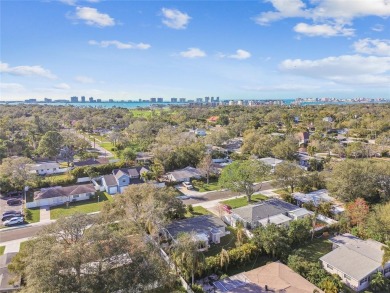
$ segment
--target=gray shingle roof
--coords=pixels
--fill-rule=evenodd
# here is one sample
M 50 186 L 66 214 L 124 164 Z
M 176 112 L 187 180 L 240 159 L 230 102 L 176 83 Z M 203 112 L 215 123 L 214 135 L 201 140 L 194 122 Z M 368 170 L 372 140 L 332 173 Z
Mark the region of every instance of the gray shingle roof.
M 116 186 L 118 184 L 116 179 L 114 175 L 110 174 L 108 175 L 104 175 L 103 178 L 107 186 Z
M 43 189 L 40 191 L 35 193 L 34 199 L 36 200 L 38 199 L 42 199 L 58 197 L 65 196 L 75 195 L 87 193 L 92 193 L 96 192 L 95 188 L 94 188 L 93 184 L 84 184 L 82 185 L 76 185 L 64 187 L 59 187 L 47 188 Z
M 255 205 L 250 205 L 232 210 L 232 213 L 237 215 L 241 218 L 250 223 L 280 214 L 283 214 L 289 211 L 296 210 L 298 206 L 276 199 L 271 199 Z
M 329 240 L 339 246 L 339 247 L 319 259 L 338 269 L 356 280 L 360 280 L 381 266 L 383 252 L 381 248 L 383 244 L 373 240 L 363 240 L 347 233 L 335 237 Z
M 220 229 L 226 226 L 222 220 L 214 216 L 210 215 L 203 215 L 205 216 L 200 216 L 182 220 L 174 222 L 167 227 L 167 229 L 172 236 L 175 237 L 180 233 L 189 233 L 193 231 L 197 233 L 202 233 L 206 230 Z

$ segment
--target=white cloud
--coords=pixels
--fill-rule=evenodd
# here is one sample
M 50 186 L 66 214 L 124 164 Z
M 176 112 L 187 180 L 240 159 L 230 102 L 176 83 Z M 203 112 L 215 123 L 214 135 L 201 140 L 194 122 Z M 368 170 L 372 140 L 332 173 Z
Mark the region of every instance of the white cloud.
M 390 0 L 353 0 L 353 2 L 350 0 L 314 0 L 310 1 L 310 7 L 306 5 L 304 1 L 300 0 L 266 0 L 273 5 L 274 9 L 273 11 L 264 12 L 254 18 L 255 22 L 261 25 L 266 25 L 275 21 L 287 18 L 303 18 L 310 19 L 314 22 L 313 25 L 299 24 L 298 29 L 311 36 L 340 36 L 349 36 L 353 33 L 352 29 L 343 27 L 352 24 L 353 19 L 368 16 L 375 16 L 385 18 L 390 16 Z M 322 35 L 319 31 L 323 31 Z
M 376 55 L 383 56 L 390 56 L 390 40 L 388 39 L 376 39 L 364 38 L 366 39 L 361 39 L 357 41 L 353 44 L 353 46 L 356 52 L 360 53 Z
M 329 57 L 322 59 L 315 60 L 289 59 L 283 61 L 279 66 L 282 71 L 291 74 L 328 80 L 338 83 L 344 84 L 367 85 L 386 85 L 390 80 L 390 75 L 388 74 L 390 70 L 390 57 L 386 57 L 351 55 L 342 55 L 344 56 L 333 57 Z
M 6 63 L 1 62 L 0 65 L 0 72 L 5 73 L 12 74 L 10 75 L 25 76 L 38 76 L 47 78 L 52 79 L 56 79 L 57 77 L 48 70 L 43 68 L 43 67 L 37 65 L 35 66 L 21 66 L 11 67 Z
M 59 0 L 60 2 L 68 5 L 73 6 L 76 4 L 77 0 Z
M 90 83 L 94 83 L 95 82 L 93 78 L 85 76 L 77 76 L 73 79 L 76 81 L 80 83 L 86 84 Z
M 55 89 L 64 89 L 64 90 L 72 88 L 67 84 L 65 83 L 59 83 L 61 84 L 57 84 L 53 86 Z
M 343 27 L 342 25 L 338 25 L 322 24 L 312 25 L 304 23 L 299 23 L 294 27 L 294 31 L 298 33 L 306 35 L 312 37 L 320 36 L 324 37 L 343 36 L 353 36 L 354 34 L 354 29 L 348 28 Z
M 377 24 L 372 27 L 371 28 L 373 31 L 380 32 L 384 30 L 384 25 L 380 24 Z
M 125 43 L 115 40 L 106 41 L 102 41 L 98 42 L 94 40 L 90 40 L 88 43 L 91 45 L 94 45 L 99 46 L 105 48 L 111 46 L 113 46 L 117 48 L 118 49 L 134 49 L 145 50 L 150 48 L 151 46 L 150 44 L 142 43 L 137 43 L 139 44 L 128 42 L 130 43 Z
M 235 54 L 229 55 L 226 56 L 226 57 L 234 59 L 242 60 L 247 59 L 251 57 L 251 53 L 247 51 L 240 49 L 238 49 Z
M 182 12 L 176 9 L 174 9 L 162 8 L 161 13 L 162 11 L 163 18 L 162 23 L 171 28 L 176 29 L 185 29 L 187 26 L 191 18 L 188 14 Z
M 0 89 L 7 90 L 20 90 L 24 89 L 23 85 L 16 83 L 0 83 Z
M 189 48 L 187 49 L 189 50 L 180 52 L 180 56 L 184 57 L 185 58 L 196 58 L 205 57 L 206 55 L 206 53 L 200 49 L 198 48 Z
M 82 20 L 88 25 L 100 27 L 113 26 L 115 25 L 115 20 L 107 14 L 101 13 L 95 8 L 85 7 L 76 7 L 76 12 L 74 16 L 74 18 Z

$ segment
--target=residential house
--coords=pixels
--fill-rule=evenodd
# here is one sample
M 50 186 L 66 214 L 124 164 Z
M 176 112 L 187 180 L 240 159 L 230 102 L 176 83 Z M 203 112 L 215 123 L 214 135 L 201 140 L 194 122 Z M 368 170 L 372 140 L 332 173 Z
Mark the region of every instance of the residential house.
M 218 289 L 214 292 L 234 293 L 238 292 L 243 293 L 251 293 L 255 292 L 260 293 L 272 292 L 289 293 L 311 293 L 315 292 L 322 293 L 324 292 L 287 266 L 279 262 L 273 262 L 258 268 L 235 275 L 213 283 L 213 285 Z
M 52 174 L 61 173 L 60 166 L 57 162 L 41 162 L 43 163 L 39 163 L 32 165 L 31 166 L 31 170 L 35 172 L 36 174 L 41 175 Z
M 96 194 L 96 190 L 93 184 L 83 184 L 81 185 L 76 185 L 63 187 L 59 186 L 56 187 L 44 188 L 34 193 L 34 201 L 26 203 L 27 208 L 30 208 L 46 206 L 54 206 L 63 204 L 67 202 L 73 202 L 78 201 L 87 200 Z
M 200 179 L 202 176 L 202 172 L 196 168 L 194 168 L 189 166 L 182 169 L 176 170 L 169 173 L 167 175 L 168 180 L 172 182 L 185 182 L 195 178 L 196 179 Z
M 152 153 L 142 152 L 138 152 L 136 156 L 135 160 L 137 163 L 148 164 L 152 162 L 153 158 L 154 157 Z
M 249 205 L 231 210 L 231 214 L 225 217 L 231 226 L 235 226 L 238 221 L 243 223 L 247 229 L 252 229 L 261 225 L 265 226 L 271 223 L 278 225 L 288 226 L 291 221 L 311 215 L 311 212 L 303 208 L 298 208 L 294 205 L 278 199 L 270 199 L 254 205 Z
M 382 268 L 383 249 L 381 251 L 382 243 L 370 239 L 364 240 L 347 233 L 329 239 L 333 244 L 332 251 L 320 258 L 324 269 L 330 273 L 339 275 L 344 283 L 355 291 L 362 291 L 368 287 L 372 275 L 379 271 L 383 273 L 385 276 L 390 277 L 390 262 L 387 262 Z
M 82 161 L 73 162 L 73 166 L 75 167 L 79 167 L 95 165 L 106 164 L 110 163 L 108 158 L 101 158 L 91 159 L 93 158 Z
M 218 121 L 219 117 L 220 116 L 212 116 L 208 118 L 207 121 L 211 123 L 216 123 Z
M 327 189 L 322 189 L 307 193 L 302 193 L 298 192 L 292 193 L 293 198 L 295 199 L 298 206 L 302 206 L 303 204 L 312 203 L 316 205 L 320 203 L 329 202 L 333 204 L 332 212 L 335 214 L 339 214 L 343 212 L 346 209 L 344 209 L 342 204 L 336 201 L 337 200 L 333 197 L 329 196 L 329 193 Z
M 265 157 L 267 158 L 262 158 L 258 160 L 264 163 L 269 166 L 271 166 L 272 170 L 271 169 L 272 173 L 274 171 L 276 166 L 283 162 L 283 160 L 275 159 L 277 158 Z
M 335 120 L 331 117 L 329 116 L 325 117 L 322 119 L 325 123 L 326 122 L 331 123 Z
M 184 233 L 194 233 L 197 240 L 203 243 L 204 250 L 207 250 L 211 242 L 216 244 L 220 243 L 220 239 L 226 235 L 230 234 L 230 231 L 226 230 L 226 226 L 224 222 L 218 218 L 214 216 L 210 215 L 205 215 L 201 216 L 176 221 L 169 225 L 166 229 L 168 236 L 175 240 L 176 240 L 179 234 Z
M 145 167 L 138 167 L 134 168 L 130 168 L 114 169 L 111 174 L 102 176 L 101 183 L 107 193 L 110 194 L 122 193 L 124 189 L 131 184 L 137 184 L 145 182 L 141 179 L 141 175 L 145 172 L 149 172 L 149 169 Z

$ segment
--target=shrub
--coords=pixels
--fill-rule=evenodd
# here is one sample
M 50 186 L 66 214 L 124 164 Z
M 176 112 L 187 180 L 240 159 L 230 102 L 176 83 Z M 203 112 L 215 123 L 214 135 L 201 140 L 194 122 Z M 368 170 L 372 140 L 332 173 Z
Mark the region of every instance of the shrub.
M 25 219 L 29 221 L 33 220 L 32 219 L 32 214 L 31 210 L 30 210 L 26 208 L 24 210 Z
M 191 287 L 194 292 L 195 293 L 204 293 L 204 291 L 202 287 L 199 285 L 195 284 L 191 286 Z
M 191 204 L 187 206 L 188 213 L 189 212 L 192 214 L 194 211 L 194 209 L 192 205 Z
M 125 162 L 118 162 L 116 163 L 105 164 L 99 165 L 86 166 L 78 167 L 74 168 L 71 172 L 72 175 L 76 178 L 84 177 L 88 177 L 88 172 L 92 172 L 91 171 L 95 172 L 99 175 L 104 175 L 109 174 L 115 169 L 121 168 L 128 167 L 128 164 Z

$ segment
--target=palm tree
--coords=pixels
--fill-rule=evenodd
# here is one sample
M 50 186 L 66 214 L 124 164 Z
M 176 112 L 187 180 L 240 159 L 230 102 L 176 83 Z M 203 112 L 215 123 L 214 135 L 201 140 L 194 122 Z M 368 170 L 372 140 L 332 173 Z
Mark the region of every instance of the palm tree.
M 174 262 L 178 265 L 180 269 L 187 277 L 191 276 L 192 285 L 194 285 L 195 277 L 196 273 L 201 274 L 205 260 L 204 254 L 199 250 L 200 244 L 196 239 L 194 233 L 184 233 L 178 237 L 177 242 L 173 250 L 173 257 L 175 260 Z
M 372 277 L 371 282 L 370 280 L 370 285 L 374 291 L 379 291 L 385 288 L 387 284 L 386 280 L 387 281 L 381 272 L 376 272 Z
M 244 242 L 245 233 L 244 228 L 244 226 L 242 222 L 240 220 L 236 225 L 236 239 L 237 237 L 236 245 L 237 247 L 241 246 Z
M 225 266 L 225 271 L 227 271 L 228 263 L 229 265 L 230 260 L 228 252 L 224 249 L 222 249 L 220 255 L 220 264 L 221 268 L 224 268 Z
M 390 261 L 390 240 L 385 242 L 387 243 L 381 247 L 381 251 L 382 249 L 384 253 L 383 252 L 382 261 L 382 267 L 384 267 L 386 263 Z

